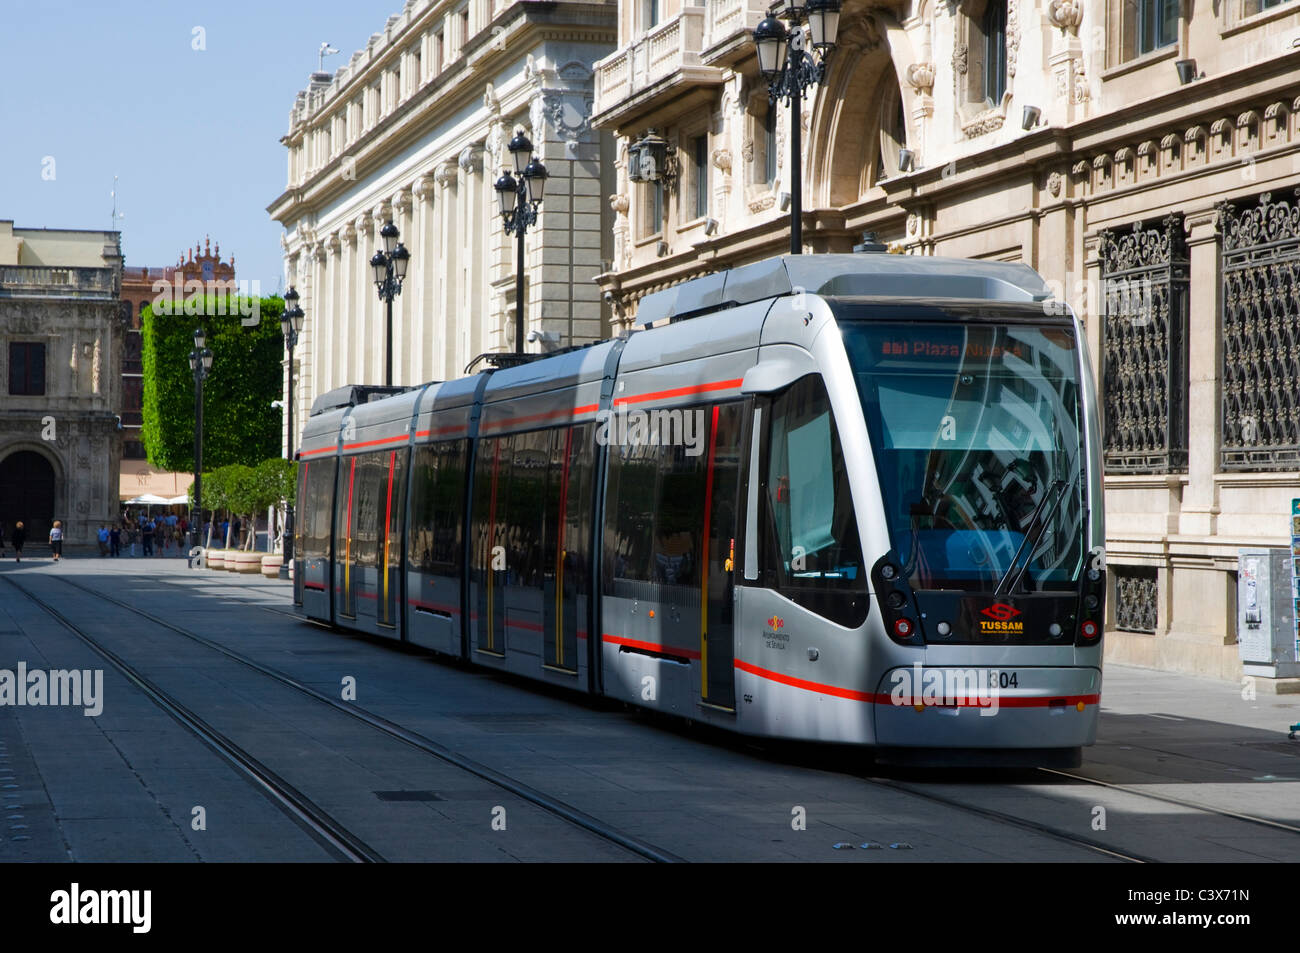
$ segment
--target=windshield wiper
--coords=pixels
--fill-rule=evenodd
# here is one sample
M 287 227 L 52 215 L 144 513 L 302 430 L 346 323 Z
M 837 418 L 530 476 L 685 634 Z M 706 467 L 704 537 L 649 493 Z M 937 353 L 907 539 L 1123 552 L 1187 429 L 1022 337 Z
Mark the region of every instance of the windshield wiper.
M 1002 577 L 994 591 L 994 595 L 1004 595 L 1019 584 L 1028 568 L 1039 541 L 1060 503 L 1064 498 L 1070 484 L 1063 480 L 1058 479 L 1045 491 L 1031 517 L 1029 530 L 1015 554 L 1007 571 Z M 1022 568 L 1016 572 L 1021 556 L 1028 549 L 1028 555 Z M 1051 506 L 1047 504 L 1052 499 Z

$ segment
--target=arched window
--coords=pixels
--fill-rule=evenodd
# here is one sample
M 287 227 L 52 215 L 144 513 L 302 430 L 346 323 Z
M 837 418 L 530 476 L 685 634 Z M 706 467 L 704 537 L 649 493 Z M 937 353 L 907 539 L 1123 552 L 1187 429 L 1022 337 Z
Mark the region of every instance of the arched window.
M 896 75 L 891 73 L 882 82 L 879 112 L 879 143 L 876 160 L 875 181 L 880 182 L 898 173 L 899 168 L 900 152 L 907 144 L 906 114 Z
M 1006 57 L 1007 33 L 1007 0 L 988 0 L 980 25 L 983 47 L 983 98 L 990 107 L 998 105 L 1007 89 L 1007 61 Z

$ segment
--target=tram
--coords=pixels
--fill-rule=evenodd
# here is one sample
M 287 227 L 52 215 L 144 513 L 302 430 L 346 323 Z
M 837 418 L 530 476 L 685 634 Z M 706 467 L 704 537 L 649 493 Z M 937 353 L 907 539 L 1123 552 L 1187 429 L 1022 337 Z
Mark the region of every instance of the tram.
M 642 299 L 632 333 L 515 366 L 393 393 L 348 387 L 318 399 L 301 438 L 294 587 L 297 609 L 311 620 L 409 643 L 484 666 L 760 737 L 871 746 L 879 759 L 929 763 L 1076 764 L 1095 738 L 1100 697 L 1106 582 L 1096 401 L 1082 326 L 1030 267 L 1018 264 L 868 253 L 779 257 L 688 281 Z

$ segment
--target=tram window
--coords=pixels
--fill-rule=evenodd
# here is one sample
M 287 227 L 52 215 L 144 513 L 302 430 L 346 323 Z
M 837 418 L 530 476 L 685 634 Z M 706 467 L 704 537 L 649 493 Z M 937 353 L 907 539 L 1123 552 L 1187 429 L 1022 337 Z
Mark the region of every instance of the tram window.
M 655 526 L 652 573 L 655 584 L 672 586 L 689 585 L 699 586 L 699 556 L 701 544 L 707 461 L 702 454 L 689 455 L 685 446 L 667 446 L 659 449 L 659 486 L 654 515 Z M 704 410 L 700 408 L 688 412 L 703 414 Z
M 382 487 L 381 518 L 387 518 L 387 533 L 383 542 L 387 548 L 387 565 L 391 570 L 400 567 L 403 517 L 404 483 L 406 472 L 407 453 L 403 450 L 384 454 L 391 465 L 391 480 L 386 473 Z M 381 561 L 385 558 L 381 552 Z
M 312 502 L 309 495 L 308 484 L 310 465 L 300 461 L 297 465 L 296 478 L 296 499 L 298 503 L 299 516 L 294 526 L 294 550 L 299 558 L 308 556 L 306 540 L 309 536 L 310 509 Z
M 447 441 L 437 444 L 417 446 L 413 453 L 411 468 L 411 510 L 409 556 L 412 567 L 424 573 L 451 576 L 459 576 L 461 560 L 466 445 L 464 441 Z
M 332 507 L 335 489 L 335 480 L 338 462 L 336 457 L 301 464 L 303 472 L 303 488 L 299 498 L 306 503 L 302 513 L 301 552 L 303 557 L 324 557 L 328 555 Z
M 771 401 L 763 447 L 761 559 L 764 583 L 794 601 L 844 626 L 857 626 L 865 619 L 867 608 L 867 579 L 845 463 L 826 391 L 820 376 L 812 375 L 801 379 Z
M 634 595 L 634 590 L 620 591 L 620 582 L 652 582 L 654 507 L 658 498 L 657 487 L 659 447 L 641 443 L 629 445 L 612 445 L 609 449 L 610 468 L 607 511 L 614 516 L 607 524 L 606 538 L 607 566 L 613 582 L 612 593 Z
M 351 542 L 350 536 L 354 533 L 351 508 L 354 504 L 358 483 L 362 476 L 358 456 L 339 457 L 339 478 L 336 494 L 334 520 L 334 545 L 335 561 L 339 563 L 356 559 L 355 547 Z
M 509 544 L 503 524 L 505 515 L 504 502 L 508 499 L 510 475 L 511 437 L 485 438 L 478 445 L 473 478 L 473 508 L 472 527 L 473 539 L 471 559 L 473 569 L 481 573 L 488 571 L 492 566 L 494 546 L 502 546 L 509 553 Z
M 387 466 L 387 454 L 364 454 L 357 458 L 357 470 L 353 501 L 352 526 L 353 551 L 355 565 L 359 567 L 373 567 L 378 564 L 379 526 L 379 502 L 383 488 L 386 484 Z
M 540 586 L 547 474 L 550 457 L 551 430 L 514 434 L 510 439 L 512 443 L 511 466 L 508 496 L 498 491 L 498 523 L 504 531 L 509 582 L 525 586 Z

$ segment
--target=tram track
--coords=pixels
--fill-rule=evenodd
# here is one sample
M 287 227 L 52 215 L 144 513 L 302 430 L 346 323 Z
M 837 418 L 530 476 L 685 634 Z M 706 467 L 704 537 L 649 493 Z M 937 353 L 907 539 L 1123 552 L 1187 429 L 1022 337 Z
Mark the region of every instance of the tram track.
M 352 862 L 374 863 L 386 861 L 381 854 L 354 834 L 316 803 L 190 709 L 84 630 L 59 610 L 4 574 L 3 580 L 53 618 L 94 652 L 109 663 L 149 700 L 198 738 L 256 787 L 268 796 L 274 804 L 340 859 Z
M 1288 824 L 1283 822 L 1227 810 L 1176 797 L 1144 791 L 1133 786 L 1109 782 L 1070 772 L 1049 768 L 1037 768 L 1038 771 L 1083 783 L 1123 792 L 1130 795 L 1215 815 L 1273 830 L 1280 830 L 1288 833 L 1300 835 L 1300 826 Z
M 649 861 L 659 863 L 682 863 L 684 858 L 626 833 L 575 807 L 544 793 L 521 781 L 471 759 L 430 738 L 366 710 L 335 699 L 272 667 L 94 588 L 60 576 L 48 576 L 58 582 L 123 609 L 158 626 L 201 645 L 407 745 L 509 793 L 557 818 L 602 840 Z M 45 602 L 6 576 L 6 580 L 67 626 L 108 659 L 111 655 Z
M 906 793 L 978 816 L 1042 835 L 1128 863 L 1161 863 L 1158 859 L 1127 850 L 1109 846 L 1103 843 L 1057 827 L 1017 816 L 991 808 L 973 805 L 952 797 L 937 794 L 907 783 L 870 777 L 861 777 L 868 783 Z

